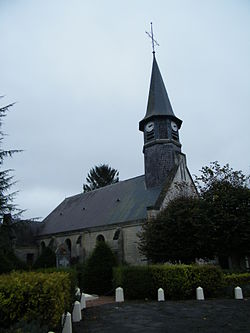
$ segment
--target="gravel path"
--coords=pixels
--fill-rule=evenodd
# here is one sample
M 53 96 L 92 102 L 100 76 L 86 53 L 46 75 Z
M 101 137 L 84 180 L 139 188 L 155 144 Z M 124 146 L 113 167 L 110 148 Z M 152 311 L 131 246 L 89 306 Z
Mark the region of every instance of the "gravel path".
M 83 320 L 79 323 L 74 323 L 74 333 L 141 333 L 147 333 L 151 332 L 162 333 L 187 333 L 191 332 L 210 333 L 229 333 L 233 332 L 250 333 L 250 300 L 235 300 L 227 299 L 221 300 L 218 299 L 214 300 L 197 301 L 193 300 L 157 302 L 127 302 L 119 304 L 113 303 L 105 304 L 88 308 L 83 311 Z

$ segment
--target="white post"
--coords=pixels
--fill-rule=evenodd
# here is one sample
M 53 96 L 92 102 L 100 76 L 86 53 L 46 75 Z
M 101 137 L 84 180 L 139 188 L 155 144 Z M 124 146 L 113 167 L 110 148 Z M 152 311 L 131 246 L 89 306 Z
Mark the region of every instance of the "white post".
M 81 307 L 80 302 L 76 301 L 75 301 L 73 310 L 72 317 L 73 322 L 77 322 L 81 321 L 82 318 L 81 313 Z
M 204 300 L 204 297 L 203 288 L 199 287 L 196 289 L 196 299 L 199 300 Z
M 81 295 L 81 302 L 80 300 L 81 305 L 81 309 L 82 311 L 85 307 L 86 309 L 86 302 L 85 295 L 83 292 Z
M 115 301 L 117 302 L 124 302 L 124 295 L 123 288 L 119 287 L 117 288 L 116 289 Z
M 243 299 L 243 296 L 242 289 L 238 286 L 234 289 L 235 299 Z
M 75 294 L 76 296 L 80 296 L 81 295 L 80 288 L 77 287 L 76 290 Z
M 158 301 L 165 301 L 164 290 L 161 288 L 159 288 L 158 291 Z
M 62 333 L 72 333 L 72 329 L 71 314 L 68 312 L 67 312 L 65 320 L 65 323 L 64 320 L 64 316 L 65 316 L 63 313 L 62 318 L 61 320 L 63 325 L 63 321 L 64 322 L 64 326 L 63 327 Z

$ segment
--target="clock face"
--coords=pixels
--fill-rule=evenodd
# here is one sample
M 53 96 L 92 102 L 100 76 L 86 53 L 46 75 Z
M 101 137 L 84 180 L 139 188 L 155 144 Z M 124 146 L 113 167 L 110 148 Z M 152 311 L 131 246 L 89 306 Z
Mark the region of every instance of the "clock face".
M 153 131 L 154 127 L 154 123 L 153 122 L 149 122 L 145 127 L 146 131 L 149 132 Z
M 171 126 L 173 131 L 177 131 L 178 129 L 178 128 L 175 122 L 171 121 Z

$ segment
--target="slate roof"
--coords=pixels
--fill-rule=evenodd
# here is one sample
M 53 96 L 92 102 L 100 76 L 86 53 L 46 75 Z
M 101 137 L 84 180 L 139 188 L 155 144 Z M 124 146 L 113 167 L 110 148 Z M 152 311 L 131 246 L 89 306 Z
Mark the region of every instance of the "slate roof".
M 156 59 L 154 54 L 153 61 L 151 77 L 150 88 L 149 92 L 147 108 L 145 117 L 139 122 L 139 128 L 142 132 L 144 129 L 144 123 L 154 117 L 158 117 L 167 116 L 174 118 L 180 128 L 182 121 L 176 117 L 174 113 L 163 81 Z
M 38 235 L 44 235 L 95 227 L 144 219 L 147 217 L 147 207 L 154 205 L 161 191 L 161 187 L 146 189 L 145 182 L 145 176 L 144 175 L 123 181 L 89 192 L 80 194 L 67 198 L 50 214 L 44 220 L 43 226 Z
M 27 220 L 19 220 L 21 221 L 16 221 L 12 224 L 13 228 L 14 236 L 16 240 L 15 244 L 17 247 L 22 246 L 33 246 L 36 244 L 35 240 L 35 236 L 39 233 L 40 228 L 42 227 L 42 223 L 40 222 L 31 221 Z

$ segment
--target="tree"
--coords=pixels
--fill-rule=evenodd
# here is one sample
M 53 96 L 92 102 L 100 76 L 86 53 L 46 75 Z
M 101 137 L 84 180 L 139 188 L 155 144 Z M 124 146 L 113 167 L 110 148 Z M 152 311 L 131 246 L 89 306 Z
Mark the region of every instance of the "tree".
M 211 162 L 209 166 L 205 166 L 200 170 L 201 174 L 200 176 L 195 176 L 195 183 L 201 194 L 203 194 L 207 192 L 211 189 L 218 184 L 227 184 L 225 183 L 231 184 L 234 188 L 241 187 L 247 187 L 249 183 L 250 176 L 245 176 L 241 170 L 234 170 L 227 164 L 221 167 L 218 161 L 213 161 L 215 162 Z
M 14 104 L 13 103 L 0 108 L 0 257 L 5 257 L 6 265 L 2 264 L 2 268 L 0 268 L 0 271 L 7 271 L 11 269 L 17 268 L 23 268 L 24 266 L 20 261 L 15 255 L 13 251 L 13 246 L 15 239 L 15 229 L 14 231 L 15 224 L 12 219 L 11 214 L 17 217 L 23 212 L 15 206 L 13 202 L 16 192 L 10 192 L 11 187 L 15 184 L 11 175 L 12 170 L 8 169 L 4 170 L 3 165 L 5 158 L 10 157 L 15 153 L 20 152 L 20 150 L 3 150 L 3 140 L 5 135 L 2 130 L 3 120 L 7 112 Z M 8 261 L 9 265 L 7 265 Z
M 139 249 L 148 259 L 154 263 L 163 263 L 168 261 L 175 263 L 180 261 L 183 263 L 190 263 L 195 261 L 195 258 L 207 258 L 211 257 L 211 248 L 208 240 L 209 236 L 207 233 L 207 226 L 209 222 L 204 205 L 205 203 L 198 198 L 188 197 L 180 197 L 171 201 L 168 206 L 158 214 L 156 218 L 148 221 L 142 226 L 142 231 L 139 235 L 140 241 Z
M 211 240 L 214 254 L 220 257 L 227 257 L 236 258 L 237 262 L 241 256 L 250 255 L 250 189 L 248 188 L 249 176 L 244 175 L 241 170 L 237 171 L 233 170 L 228 164 L 222 166 L 216 161 L 207 166 L 202 168 L 200 177 L 196 177 L 196 183 L 198 182 L 202 200 L 206 203 L 207 211 L 210 221 L 210 227 L 213 231 L 213 237 Z
M 112 270 L 115 265 L 116 267 L 116 259 L 112 251 L 108 245 L 103 241 L 98 241 L 93 252 L 90 256 L 87 262 L 84 273 L 84 290 L 91 293 L 96 293 L 102 295 L 108 293 L 112 290 L 112 280 L 113 274 Z
M 44 268 L 55 267 L 56 265 L 56 255 L 54 251 L 49 247 L 45 247 L 40 255 L 35 262 L 33 266 L 33 268 Z
M 93 190 L 99 188 L 115 183 L 119 182 L 119 172 L 115 169 L 111 168 L 109 165 L 105 164 L 101 164 L 101 165 L 95 167 L 91 169 L 86 178 L 86 180 L 87 184 L 84 184 L 83 187 L 84 192 L 88 192 Z
M 1 129 L 3 124 L 3 119 L 6 115 L 7 111 L 15 104 L 13 103 L 0 108 L 0 223 L 2 220 L 4 214 L 9 213 L 15 213 L 20 214 L 21 211 L 17 209 L 16 205 L 13 204 L 13 200 L 17 192 L 10 193 L 10 188 L 14 185 L 13 178 L 10 174 L 12 170 L 10 169 L 3 170 L 3 162 L 6 157 L 10 157 L 14 154 L 21 151 L 19 150 L 5 150 L 2 148 L 3 144 L 4 134 Z
M 147 222 L 143 226 L 140 236 L 140 250 L 149 259 L 154 262 L 163 262 L 167 261 L 176 262 L 180 260 L 185 263 L 192 262 L 196 258 L 213 258 L 218 255 L 219 258 L 232 258 L 236 266 L 239 264 L 240 258 L 250 254 L 250 190 L 247 186 L 249 180 L 249 176 L 245 176 L 242 172 L 233 170 L 228 164 L 221 166 L 218 162 L 214 162 L 207 166 L 202 168 L 200 177 L 196 177 L 200 194 L 199 198 L 181 198 L 171 201 L 166 209 L 159 213 L 156 218 Z

